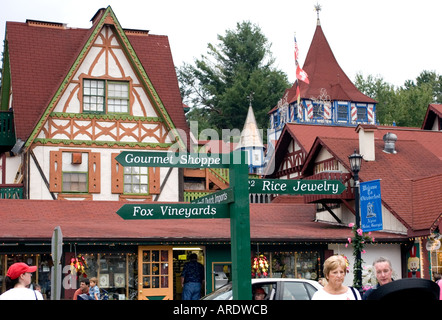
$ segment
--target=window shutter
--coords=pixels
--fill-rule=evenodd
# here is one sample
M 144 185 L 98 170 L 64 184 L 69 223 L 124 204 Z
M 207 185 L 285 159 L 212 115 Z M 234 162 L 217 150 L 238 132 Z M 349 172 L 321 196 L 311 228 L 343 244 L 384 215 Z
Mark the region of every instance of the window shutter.
M 101 154 L 97 152 L 91 152 L 89 155 L 89 161 L 88 166 L 89 166 L 88 170 L 89 176 L 89 193 L 100 193 L 101 191 L 101 178 L 100 180 L 101 172 L 101 168 L 100 164 L 101 158 Z
M 49 176 L 50 192 L 62 193 L 62 151 L 50 151 L 50 178 Z
M 124 191 L 124 169 L 122 165 L 117 161 L 116 162 L 115 157 L 119 155 L 119 153 L 113 153 L 112 155 L 111 172 L 111 181 L 112 179 L 111 192 L 114 194 L 122 194 Z
M 149 167 L 148 169 L 149 183 L 149 194 L 160 194 L 161 190 L 160 189 L 160 167 Z

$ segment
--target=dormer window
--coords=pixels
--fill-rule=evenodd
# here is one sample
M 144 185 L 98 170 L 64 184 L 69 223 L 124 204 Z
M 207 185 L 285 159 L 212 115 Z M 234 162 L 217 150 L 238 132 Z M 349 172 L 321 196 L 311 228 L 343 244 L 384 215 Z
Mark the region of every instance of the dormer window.
M 109 113 L 118 113 L 129 114 L 129 82 L 125 81 L 97 80 L 99 79 L 83 79 L 83 112 L 88 113 L 100 113 L 104 114 Z

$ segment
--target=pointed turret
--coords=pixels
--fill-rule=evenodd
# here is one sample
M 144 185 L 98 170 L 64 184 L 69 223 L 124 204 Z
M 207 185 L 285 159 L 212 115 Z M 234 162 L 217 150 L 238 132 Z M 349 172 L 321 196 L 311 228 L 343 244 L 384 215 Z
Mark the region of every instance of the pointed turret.
M 248 112 L 239 142 L 235 149 L 238 150 L 243 150 L 248 152 L 249 173 L 260 173 L 264 165 L 264 150 L 265 148 L 262 139 L 261 134 L 258 128 L 251 103 L 251 97 L 250 100 L 250 104 L 248 110 Z
M 320 24 L 317 24 L 315 32 L 311 44 L 304 63 L 303 70 L 309 75 L 309 84 L 299 81 L 300 87 L 301 99 L 308 99 L 315 98 L 320 95 L 321 89 L 325 89 L 331 100 L 340 100 L 356 102 L 376 103 L 376 101 L 360 92 L 340 67 L 331 49 Z M 296 96 L 289 100 L 289 103 L 296 101 Z M 291 90 L 297 89 L 295 84 Z
M 376 124 L 376 118 L 375 111 L 377 102 L 358 90 L 339 65 L 323 32 L 319 16 L 320 6 L 316 4 L 317 20 L 315 32 L 302 69 L 298 65 L 295 54 L 295 62 L 298 68 L 297 73 L 298 78 L 291 88 L 287 89 L 278 104 L 269 112 L 270 124 L 267 141 L 277 140 L 283 128 L 286 123 L 314 123 L 326 125 L 339 125 L 356 126 L 360 124 Z M 298 49 L 295 38 L 295 53 Z

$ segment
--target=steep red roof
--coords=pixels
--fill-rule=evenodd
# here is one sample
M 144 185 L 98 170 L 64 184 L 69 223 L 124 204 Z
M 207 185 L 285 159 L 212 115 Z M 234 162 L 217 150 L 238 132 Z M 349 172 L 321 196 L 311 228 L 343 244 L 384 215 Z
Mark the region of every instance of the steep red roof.
M 79 241 L 83 240 L 92 241 L 197 241 L 205 242 L 216 241 L 230 241 L 230 223 L 228 219 L 199 219 L 189 220 L 177 219 L 155 220 L 124 220 L 115 212 L 128 202 L 110 201 L 73 201 L 51 200 L 9 200 L 1 199 L 0 204 L 0 217 L 2 224 L 0 231 L 0 239 L 7 242 L 12 241 L 49 241 L 56 226 L 60 225 L 65 241 Z M 304 241 L 341 241 L 345 242 L 350 233 L 350 228 L 315 222 L 315 205 L 297 204 L 250 204 L 250 211 L 251 237 L 252 241 L 291 241 L 295 242 Z M 378 233 L 375 238 L 386 241 L 403 240 L 401 236 L 383 233 Z
M 25 23 L 6 22 L 6 38 L 8 47 L 11 72 L 11 86 L 13 94 L 13 103 L 16 137 L 26 141 L 64 78 L 88 38 L 88 30 L 82 29 L 72 29 L 48 28 L 29 25 Z
M 378 139 L 374 141 L 376 161 L 363 161 L 359 175 L 361 181 L 381 180 L 382 199 L 385 206 L 394 212 L 392 213 L 409 228 L 411 233 L 425 230 L 426 234 L 435 227 L 434 223 L 440 218 L 442 205 L 441 189 L 442 161 L 433 153 L 417 141 L 399 139 L 396 143 L 397 154 L 391 154 L 383 152 L 384 142 Z M 348 157 L 354 150 L 358 149 L 359 141 L 356 137 L 352 139 L 323 137 L 318 137 L 310 153 L 304 170 L 312 166 L 312 162 L 308 162 L 318 152 L 320 147 L 324 147 L 350 171 Z M 427 191 L 427 195 L 423 196 Z
M 26 23 L 12 22 L 6 22 L 6 38 L 8 46 L 11 70 L 11 85 L 13 93 L 13 104 L 16 134 L 19 139 L 26 140 L 34 128 L 77 57 L 89 38 L 94 26 L 89 29 L 65 28 L 53 28 L 30 25 Z M 184 114 L 178 83 L 168 40 L 167 36 L 150 35 L 144 36 L 129 34 L 127 36 L 153 85 L 176 127 L 188 132 L 188 128 Z
M 296 140 L 304 150 L 304 151 L 308 153 L 313 145 L 316 137 L 343 138 L 358 138 L 358 133 L 356 132 L 354 127 L 321 125 L 317 124 L 306 124 L 290 123 L 285 125 L 284 129 L 281 136 L 286 135 Z M 426 130 L 422 130 L 418 128 L 401 127 L 393 126 L 373 126 L 375 134 L 375 139 L 382 140 L 384 135 L 388 132 L 396 134 L 398 138 L 398 141 L 407 140 L 412 140 L 417 141 L 431 152 L 442 160 L 442 147 L 437 147 L 442 145 L 442 132 Z M 275 148 L 279 148 L 278 144 Z
M 376 103 L 376 101 L 360 92 L 340 67 L 332 51 L 320 25 L 317 25 L 312 41 L 303 66 L 303 70 L 308 74 L 309 84 L 299 80 L 301 98 L 308 99 L 317 98 L 320 94 L 321 89 L 325 89 L 331 100 L 338 100 L 359 102 L 372 103 Z M 287 99 L 289 103 L 296 101 L 296 82 L 292 87 L 285 92 L 288 94 Z

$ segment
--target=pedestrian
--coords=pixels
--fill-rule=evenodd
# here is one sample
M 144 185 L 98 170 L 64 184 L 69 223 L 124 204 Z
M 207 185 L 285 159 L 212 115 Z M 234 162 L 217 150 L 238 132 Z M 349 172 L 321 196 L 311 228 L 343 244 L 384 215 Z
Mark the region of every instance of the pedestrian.
M 181 276 L 181 283 L 183 288 L 182 295 L 182 300 L 199 300 L 201 296 L 201 289 L 204 278 L 204 268 L 202 264 L 197 261 L 197 254 L 193 253 L 189 255 L 190 261 L 185 264 Z
M 328 258 L 324 263 L 324 269 L 323 271 L 325 278 L 327 281 L 323 288 L 321 288 L 313 294 L 312 300 L 361 300 L 360 294 L 357 290 L 352 287 L 348 287 L 343 284 L 347 271 L 347 264 L 346 260 L 343 256 L 339 255 L 335 255 Z
M 434 276 L 434 281 L 439 285 L 440 289 L 440 295 L 439 300 L 442 300 L 442 275 L 438 273 L 435 273 Z
M 100 300 L 100 290 L 97 284 L 98 284 L 98 280 L 96 277 L 93 277 L 89 279 L 90 284 L 89 290 L 89 294 L 93 299 L 94 300 Z
M 6 290 L 1 296 L 0 294 L 0 300 L 44 300 L 42 294 L 38 291 L 30 289 L 29 287 L 32 281 L 32 273 L 37 270 L 37 266 L 29 266 L 25 263 L 19 262 L 11 265 L 7 271 L 5 278 Z
M 393 273 L 391 262 L 387 259 L 383 257 L 380 257 L 373 262 L 373 266 L 375 270 L 375 273 L 377 281 L 378 282 L 376 286 L 367 290 L 363 295 L 363 300 L 367 300 L 369 295 L 375 290 L 381 286 L 391 282 L 393 281 L 392 276 L 392 271 Z
M 78 296 L 80 295 L 89 295 L 89 292 L 90 282 L 88 278 L 84 278 L 80 280 L 80 288 L 77 289 L 74 294 L 73 299 L 74 300 L 78 300 Z M 83 297 L 85 296 L 81 296 Z

